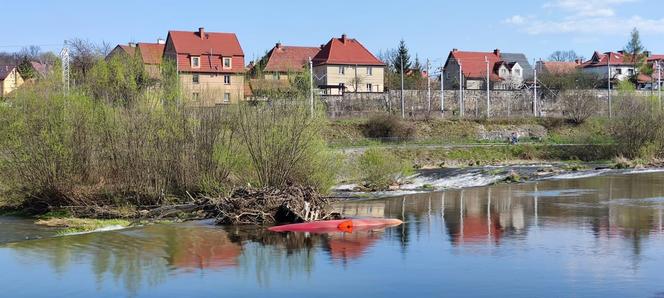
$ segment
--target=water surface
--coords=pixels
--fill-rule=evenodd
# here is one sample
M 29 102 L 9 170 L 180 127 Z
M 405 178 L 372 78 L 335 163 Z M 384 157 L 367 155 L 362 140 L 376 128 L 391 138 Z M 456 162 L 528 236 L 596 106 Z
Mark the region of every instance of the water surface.
M 205 222 L 154 226 L 117 231 L 23 241 L 26 235 L 39 235 L 24 222 L 13 222 L 9 219 L 0 219 L 0 262 L 3 274 L 0 285 L 6 297 L 171 297 L 257 297 L 442 297 L 664 297 L 664 172 L 545 181 L 518 185 L 500 185 L 368 201 L 342 203 L 338 207 L 350 216 L 396 217 L 407 221 L 402 227 L 348 234 L 276 234 L 257 228 L 212 226 Z

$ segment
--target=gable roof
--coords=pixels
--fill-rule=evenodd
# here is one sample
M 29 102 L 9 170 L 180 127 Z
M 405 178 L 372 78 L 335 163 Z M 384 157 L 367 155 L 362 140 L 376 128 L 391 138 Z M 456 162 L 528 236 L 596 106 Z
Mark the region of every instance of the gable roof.
M 454 59 L 461 64 L 464 77 L 469 78 L 486 78 L 486 58 L 489 62 L 489 66 L 492 71 L 490 78 L 491 81 L 500 81 L 501 79 L 496 73 L 496 64 L 502 61 L 500 55 L 500 51 L 486 52 L 480 52 L 460 51 L 454 48 L 450 53 L 444 67 L 446 69 L 451 59 Z
M 547 72 L 551 74 L 565 74 L 574 72 L 581 64 L 577 62 L 553 61 L 538 61 L 538 70 Z
M 169 31 L 168 38 L 172 43 L 176 52 L 179 54 L 200 55 L 204 54 L 208 55 L 235 56 L 245 56 L 236 35 L 232 33 L 206 32 L 205 33 L 204 28 L 199 28 L 199 31 L 194 32 L 188 31 Z
M 14 65 L 0 65 L 0 81 L 6 79 L 8 75 L 12 73 L 12 71 L 17 67 Z
M 165 46 L 165 44 L 155 43 L 138 43 L 137 48 L 141 55 L 142 60 L 144 64 L 160 65 L 162 61 L 163 54 Z
M 281 72 L 298 71 L 304 68 L 308 62 L 309 58 L 314 58 L 321 49 L 318 47 L 285 46 L 284 46 L 278 43 L 268 54 L 268 61 L 263 71 L 270 72 Z
M 340 38 L 332 38 L 318 53 L 313 59 L 314 66 L 329 64 L 352 65 L 362 65 L 385 66 L 385 64 L 381 61 L 368 50 L 358 41 L 355 39 L 349 39 L 345 34 Z
M 582 63 L 581 67 L 586 68 L 590 67 L 605 66 L 609 64 L 609 61 L 612 66 L 621 65 L 631 65 L 630 59 L 620 52 L 610 52 L 602 53 L 595 51 L 591 59 L 583 63 Z

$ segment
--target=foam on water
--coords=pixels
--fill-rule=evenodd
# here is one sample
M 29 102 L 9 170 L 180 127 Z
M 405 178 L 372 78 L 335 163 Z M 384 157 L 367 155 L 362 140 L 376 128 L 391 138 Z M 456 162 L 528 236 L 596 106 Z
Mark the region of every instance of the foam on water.
M 126 229 L 127 227 L 119 225 L 112 225 L 90 231 L 80 232 L 69 233 L 63 234 L 63 236 L 67 236 L 78 235 L 93 233 L 102 232 L 114 231 L 119 230 Z

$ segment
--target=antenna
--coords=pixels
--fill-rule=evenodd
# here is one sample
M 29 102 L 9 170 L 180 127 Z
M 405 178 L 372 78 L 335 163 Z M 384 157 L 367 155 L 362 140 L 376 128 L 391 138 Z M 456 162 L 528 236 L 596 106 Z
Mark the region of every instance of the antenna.
M 60 57 L 62 66 L 62 68 L 63 92 L 64 90 L 65 94 L 69 92 L 70 84 L 70 61 L 69 50 L 68 45 L 66 40 L 65 39 L 63 48 L 60 53 Z

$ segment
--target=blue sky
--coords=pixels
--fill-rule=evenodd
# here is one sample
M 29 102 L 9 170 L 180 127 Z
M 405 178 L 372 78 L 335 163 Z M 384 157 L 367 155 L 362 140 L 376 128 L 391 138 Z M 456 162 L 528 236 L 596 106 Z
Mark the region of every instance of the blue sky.
M 278 42 L 291 45 L 309 45 L 316 46 L 344 33 L 359 40 L 374 52 L 396 47 L 401 38 L 405 39 L 413 55 L 417 53 L 421 59 L 441 60 L 453 48 L 478 51 L 499 48 L 505 52 L 524 52 L 532 59 L 548 56 L 552 51 L 572 49 L 589 58 L 594 50 L 621 49 L 628 39 L 629 31 L 635 26 L 640 29 L 644 45 L 653 52 L 664 53 L 664 17 L 661 0 L 541 0 L 519 1 L 513 0 L 491 1 L 470 0 L 460 1 L 435 0 L 381 1 L 344 0 L 332 1 L 205 1 L 136 1 L 121 0 L 109 1 L 63 1 L 6 1 L 4 8 L 3 24 L 20 24 L 20 27 L 5 26 L 0 38 L 0 51 L 14 51 L 23 46 L 36 44 L 47 50 L 58 50 L 63 40 L 75 37 L 114 44 L 141 41 L 153 42 L 159 37 L 165 38 L 168 29 L 194 30 L 202 25 L 208 31 L 236 32 L 243 47 L 247 60 L 259 56 Z

